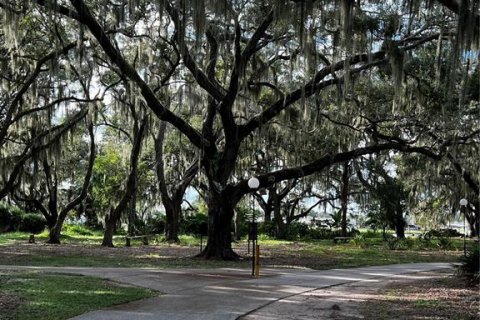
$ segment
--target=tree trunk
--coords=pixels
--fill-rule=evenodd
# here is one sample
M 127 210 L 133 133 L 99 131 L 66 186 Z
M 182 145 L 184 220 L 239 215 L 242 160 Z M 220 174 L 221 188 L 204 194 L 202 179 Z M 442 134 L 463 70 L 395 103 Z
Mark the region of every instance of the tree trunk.
M 136 190 L 135 190 L 129 203 L 128 214 L 128 228 L 127 232 L 129 236 L 134 236 L 136 231 L 135 224 L 137 219 L 136 212 Z
M 467 221 L 470 228 L 470 237 L 478 237 L 479 235 L 479 228 L 480 224 L 479 217 L 478 213 L 472 210 L 471 211 L 466 213 L 465 217 Z
M 144 117 L 139 127 L 139 128 L 135 130 L 134 140 L 130 156 L 130 172 L 127 180 L 126 189 L 122 197 L 117 206 L 113 209 L 111 209 L 105 220 L 105 226 L 104 235 L 102 243 L 102 246 L 113 247 L 113 235 L 115 230 L 116 224 L 120 219 L 122 213 L 128 210 L 128 205 L 136 191 L 137 185 L 137 179 L 138 161 L 140 156 L 142 143 L 147 120 Z
M 111 208 L 109 213 L 105 219 L 105 223 L 104 236 L 102 242 L 102 246 L 110 247 L 114 247 L 113 240 L 113 236 L 114 234 L 117 221 L 116 217 L 114 216 L 114 212 L 113 208 Z
M 61 243 L 60 239 L 61 235 L 61 227 L 57 227 L 56 224 L 54 227 L 49 230 L 49 239 L 47 242 L 47 243 L 54 244 L 59 244 Z
M 397 238 L 404 239 L 405 237 L 405 221 L 403 215 L 403 206 L 402 208 L 401 204 L 398 204 L 396 211 L 395 225 L 395 229 Z
M 347 235 L 347 216 L 348 202 L 349 180 L 349 166 L 348 162 L 345 162 L 343 168 L 342 178 L 341 201 L 341 210 L 342 214 L 341 219 L 341 236 L 346 237 Z
M 181 213 L 181 198 L 180 201 L 171 201 L 167 204 L 168 203 L 163 202 L 166 214 L 165 235 L 165 241 L 172 243 L 179 243 L 179 236 L 178 238 L 179 231 L 179 224 Z
M 191 163 L 181 178 L 179 183 L 171 187 L 169 192 L 165 176 L 164 159 L 164 145 L 166 129 L 166 122 L 161 122 L 158 134 L 154 137 L 155 145 L 155 156 L 156 164 L 155 169 L 162 201 L 166 214 L 165 237 L 166 241 L 178 243 L 179 241 L 178 235 L 181 216 L 181 206 L 187 187 L 199 170 L 198 162 L 195 160 Z
M 234 226 L 235 230 L 234 231 L 235 237 L 235 241 L 240 241 L 241 239 L 242 234 L 241 233 L 241 216 L 238 211 L 235 211 L 235 215 Z
M 231 224 L 234 214 L 234 204 L 229 201 L 229 197 L 225 195 L 215 193 L 210 191 L 210 193 L 207 199 L 208 211 L 208 240 L 207 245 L 203 251 L 198 256 L 208 259 L 212 258 L 226 260 L 235 260 L 240 257 L 234 252 L 231 246 L 232 241 L 231 230 Z
M 283 219 L 282 215 L 281 214 L 281 209 L 280 204 L 275 204 L 273 212 L 274 212 L 274 218 L 275 226 L 276 238 L 279 239 L 285 239 L 287 234 L 287 226 Z
M 272 220 L 272 211 L 270 207 L 268 207 L 264 209 L 264 221 L 267 222 L 271 222 Z
M 397 238 L 404 239 L 405 237 L 405 228 L 403 224 L 397 224 L 395 229 Z

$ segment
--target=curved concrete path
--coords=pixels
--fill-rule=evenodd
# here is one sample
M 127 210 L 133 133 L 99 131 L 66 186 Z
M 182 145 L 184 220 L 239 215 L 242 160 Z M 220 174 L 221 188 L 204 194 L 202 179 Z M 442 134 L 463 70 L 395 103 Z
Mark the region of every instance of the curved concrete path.
M 369 283 L 379 282 L 396 278 L 407 277 L 412 273 L 452 268 L 452 263 L 416 263 L 344 269 L 335 269 L 318 271 L 293 269 L 262 269 L 260 278 L 250 277 L 250 270 L 226 268 L 218 269 L 177 269 L 173 270 L 142 268 L 111 268 L 0 266 L 4 270 L 34 270 L 89 275 L 153 289 L 163 293 L 158 296 L 83 314 L 72 319 L 93 319 L 140 320 L 144 319 L 193 320 L 237 319 L 247 315 L 251 316 L 264 307 L 269 306 L 278 301 L 318 289 L 358 282 Z M 263 319 L 260 313 L 254 319 Z

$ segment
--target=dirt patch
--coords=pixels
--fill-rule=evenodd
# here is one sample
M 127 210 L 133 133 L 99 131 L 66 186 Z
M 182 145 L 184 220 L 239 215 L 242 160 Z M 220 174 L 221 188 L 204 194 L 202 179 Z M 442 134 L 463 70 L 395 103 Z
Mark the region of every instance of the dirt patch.
M 56 245 L 39 242 L 30 245 L 22 240 L 0 246 L 0 264 L 21 265 L 80 266 L 127 267 L 158 267 L 163 268 L 186 267 L 249 267 L 251 255 L 248 251 L 246 242 L 233 243 L 233 248 L 243 259 L 243 261 L 230 262 L 208 261 L 200 262 L 193 258 L 200 250 L 199 246 L 190 246 L 161 243 L 147 246 L 138 246 L 128 247 L 120 246 L 113 248 L 103 247 L 97 244 L 87 243 L 68 243 L 60 245 Z M 261 267 L 270 267 L 328 269 L 335 267 L 354 267 L 373 264 L 371 262 L 386 264 L 409 262 L 421 262 L 416 259 L 412 260 L 413 253 L 397 252 L 388 252 L 388 258 L 380 258 L 372 259 L 367 252 L 353 251 L 338 252 L 333 249 L 317 252 L 311 249 L 316 246 L 306 243 L 291 243 L 282 245 L 261 245 Z M 430 252 L 415 252 L 414 256 L 422 256 L 421 261 L 429 262 L 452 261 L 456 259 L 457 252 L 440 253 L 434 251 Z
M 464 282 L 450 273 L 452 272 L 432 272 L 420 274 L 429 278 L 421 280 L 409 279 L 397 281 L 393 281 L 375 295 L 375 299 L 370 299 L 361 305 L 361 312 L 365 319 L 449 319 L 480 319 L 480 295 L 479 286 L 473 287 L 466 287 Z
M 480 297 L 478 288 L 465 288 L 464 284 L 451 274 L 451 270 L 447 271 L 424 272 L 406 275 L 396 276 L 394 280 L 372 280 L 349 283 L 328 288 L 315 290 L 276 301 L 240 319 L 245 320 L 269 320 L 280 319 L 303 320 L 326 319 L 365 319 L 374 320 L 397 319 L 403 320 L 412 319 L 480 319 L 479 308 Z
M 317 289 L 298 295 L 279 300 L 248 315 L 241 318 L 243 320 L 274 320 L 278 319 L 295 320 L 341 319 L 370 319 L 360 314 L 359 307 L 362 303 L 375 298 L 380 289 L 386 285 L 383 278 L 381 281 L 372 280 L 359 282 L 354 282 L 322 289 Z
M 0 292 L 0 320 L 6 320 L 15 319 L 16 310 L 21 303 L 22 302 L 20 298 L 18 296 L 11 294 L 4 293 Z
M 20 264 L 25 263 L 29 264 L 30 257 L 36 257 L 39 261 L 48 260 L 49 257 L 70 258 L 81 257 L 87 259 L 90 257 L 94 259 L 97 258 L 104 260 L 111 260 L 112 262 L 134 261 L 140 263 L 160 261 L 175 258 L 181 258 L 190 257 L 198 253 L 198 248 L 186 246 L 171 245 L 131 247 L 122 247 L 108 248 L 97 245 L 79 244 L 67 244 L 57 245 L 44 243 L 28 244 L 17 242 L 9 245 L 0 246 L 0 264 Z

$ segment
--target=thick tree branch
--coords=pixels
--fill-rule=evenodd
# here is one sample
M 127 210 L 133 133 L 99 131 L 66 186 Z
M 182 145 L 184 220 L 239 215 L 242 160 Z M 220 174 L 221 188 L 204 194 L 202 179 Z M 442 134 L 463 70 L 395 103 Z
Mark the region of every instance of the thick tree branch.
M 35 81 L 39 75 L 43 70 L 42 68 L 44 64 L 57 57 L 62 54 L 66 54 L 70 50 L 76 46 L 76 42 L 73 42 L 62 48 L 58 50 L 52 52 L 39 59 L 32 74 L 28 77 L 19 90 L 15 95 L 11 102 L 9 106 L 5 117 L 4 124 L 0 130 L 0 147 L 4 144 L 6 135 L 11 124 L 13 123 L 14 115 L 16 111 L 20 105 L 24 95 L 30 87 Z
M 87 115 L 88 108 L 84 108 L 71 118 L 64 123 L 47 130 L 36 136 L 34 140 L 30 143 L 18 157 L 11 171 L 8 179 L 5 184 L 0 190 L 0 199 L 4 198 L 12 189 L 18 176 L 19 176 L 26 161 L 31 158 L 40 151 L 44 150 L 60 139 L 63 135 L 74 127 L 81 120 Z M 43 142 L 44 138 L 53 135 L 47 142 Z
M 281 110 L 282 111 L 301 99 L 310 97 L 320 90 L 333 84 L 337 84 L 344 80 L 334 76 L 335 71 L 343 70 L 348 65 L 352 67 L 357 64 L 363 63 L 363 65 L 354 69 L 350 70 L 350 74 L 356 74 L 384 63 L 388 61 L 387 53 L 384 51 L 378 51 L 373 53 L 356 55 L 346 60 L 341 61 L 333 65 L 329 65 L 317 72 L 313 78 L 304 86 L 286 94 L 284 98 L 277 101 L 259 115 L 252 118 L 246 124 L 239 127 L 240 137 L 243 138 L 247 136 L 255 130 L 280 114 Z M 434 40 L 438 38 L 438 34 L 432 34 L 421 39 L 411 44 L 403 46 L 401 49 L 405 51 L 411 50 L 427 42 Z M 332 75 L 333 79 L 324 80 L 328 75 Z
M 80 19 L 79 15 L 73 10 L 72 9 L 62 5 L 59 5 L 56 0 L 34 0 L 37 4 L 46 8 L 46 9 L 54 11 L 60 14 L 73 19 L 79 21 Z
M 421 147 L 411 146 L 404 144 L 392 142 L 389 143 L 379 144 L 352 150 L 335 154 L 329 154 L 322 157 L 317 160 L 305 165 L 293 168 L 288 168 L 264 174 L 257 176 L 260 182 L 259 188 L 267 188 L 273 184 L 284 180 L 301 178 L 321 171 L 329 167 L 334 164 L 348 161 L 360 157 L 360 156 L 388 150 L 395 150 L 410 153 L 418 153 L 426 155 L 432 158 L 438 159 L 442 158 L 438 155 L 436 155 L 426 147 Z M 229 186 L 229 191 L 234 195 L 235 199 L 240 198 L 251 191 L 249 188 L 246 180 L 242 180 L 242 181 L 234 185 Z
M 182 31 L 183 30 L 179 16 L 178 11 L 171 5 L 169 1 L 166 1 L 166 9 L 173 21 L 176 29 L 176 40 L 185 65 L 196 79 L 197 83 L 213 97 L 218 101 L 221 101 L 224 97 L 223 89 L 215 82 L 210 80 L 205 73 L 198 67 L 193 58 L 190 54 L 184 39 L 184 35 Z
M 202 139 L 201 135 L 191 126 L 187 122 L 170 111 L 159 101 L 152 90 L 144 80 L 140 76 L 136 70 L 130 65 L 119 51 L 115 47 L 106 33 L 93 16 L 83 0 L 71 0 L 72 5 L 75 7 L 79 16 L 79 21 L 86 26 L 97 40 L 100 45 L 109 58 L 116 64 L 123 74 L 136 84 L 140 88 L 142 96 L 144 97 L 148 107 L 156 114 L 159 119 L 169 122 L 181 132 L 186 135 L 189 140 L 197 147 L 201 147 L 208 143 Z
M 65 218 L 69 211 L 73 209 L 81 203 L 86 197 L 88 193 L 88 189 L 93 172 L 93 168 L 95 160 L 96 155 L 95 146 L 95 138 L 93 128 L 93 123 L 88 124 L 88 129 L 90 141 L 90 149 L 89 160 L 87 169 L 82 186 L 82 188 L 78 196 L 75 198 L 63 208 L 59 214 L 59 225 L 56 227 L 61 227 Z

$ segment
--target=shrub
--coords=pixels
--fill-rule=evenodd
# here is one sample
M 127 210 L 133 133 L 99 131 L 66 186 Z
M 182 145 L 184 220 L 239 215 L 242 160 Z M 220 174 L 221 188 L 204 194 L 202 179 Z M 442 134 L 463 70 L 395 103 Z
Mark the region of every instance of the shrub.
M 22 210 L 14 206 L 12 206 L 2 202 L 0 202 L 0 232 L 5 232 L 14 231 L 18 230 L 22 219 L 22 214 L 24 214 Z
M 367 239 L 368 238 L 380 238 L 382 235 L 373 230 L 367 230 L 366 232 L 362 232 L 362 236 Z
M 258 241 L 262 241 L 275 240 L 275 238 L 274 237 L 264 233 L 259 233 L 258 236 Z
M 453 247 L 453 243 L 449 238 L 445 237 L 440 237 L 439 239 L 438 237 L 437 245 L 440 249 L 445 250 L 451 250 Z
M 276 231 L 276 227 L 274 222 L 273 221 L 269 221 L 267 222 L 260 222 L 258 225 L 258 233 L 266 235 L 268 237 L 275 237 Z
M 311 228 L 309 231 L 309 238 L 313 240 L 320 240 L 333 239 L 336 235 L 337 237 L 337 232 L 331 230 L 326 228 Z
M 404 250 L 411 249 L 414 245 L 414 244 L 413 240 L 404 238 L 397 238 L 392 236 L 388 236 L 386 240 L 386 244 L 389 250 Z
M 86 236 L 90 236 L 94 235 L 94 232 L 86 226 L 85 225 L 75 224 L 65 224 L 63 227 L 64 234 L 73 234 Z
M 353 227 L 347 232 L 347 236 L 351 237 L 355 237 L 355 236 L 360 234 L 360 231 L 356 229 Z
M 364 235 L 365 234 L 357 234 L 353 237 L 352 242 L 353 244 L 359 247 L 363 248 L 367 248 L 368 246 L 367 241 L 366 243 L 366 239 Z
M 32 233 L 36 234 L 40 233 L 45 229 L 46 221 L 44 217 L 38 214 L 32 213 L 26 213 L 21 216 L 21 220 L 18 226 L 18 230 L 20 231 Z
M 341 230 L 335 230 L 324 228 L 313 228 L 309 230 L 309 234 L 308 235 L 310 239 L 315 240 L 330 240 L 335 238 L 341 236 Z M 346 235 L 350 236 L 350 233 Z
M 442 237 L 459 237 L 463 234 L 459 233 L 456 229 L 433 229 L 435 230 L 431 230 L 426 233 L 430 238 L 435 237 L 439 238 Z
M 286 239 L 289 240 L 296 240 L 300 238 L 304 238 L 308 235 L 309 231 L 309 229 L 308 225 L 303 223 L 297 222 L 292 222 L 288 227 L 288 229 L 286 235 Z
M 420 250 L 428 249 L 434 247 L 434 243 L 432 241 L 430 237 L 425 237 L 423 236 L 418 239 L 417 240 L 416 245 L 417 243 L 417 248 Z
M 181 224 L 181 229 L 184 233 L 188 234 L 199 235 L 205 235 L 207 234 L 208 226 L 208 218 L 205 214 L 198 213 L 197 214 L 185 217 Z
M 157 217 L 152 217 L 147 219 L 145 223 L 145 233 L 152 234 L 163 234 L 165 231 L 166 222 L 164 216 L 155 216 Z
M 477 285 L 480 281 L 480 245 L 477 245 L 473 250 L 469 250 L 465 256 L 460 259 L 461 263 L 457 268 L 457 274 L 467 280 L 467 284 L 472 285 Z

